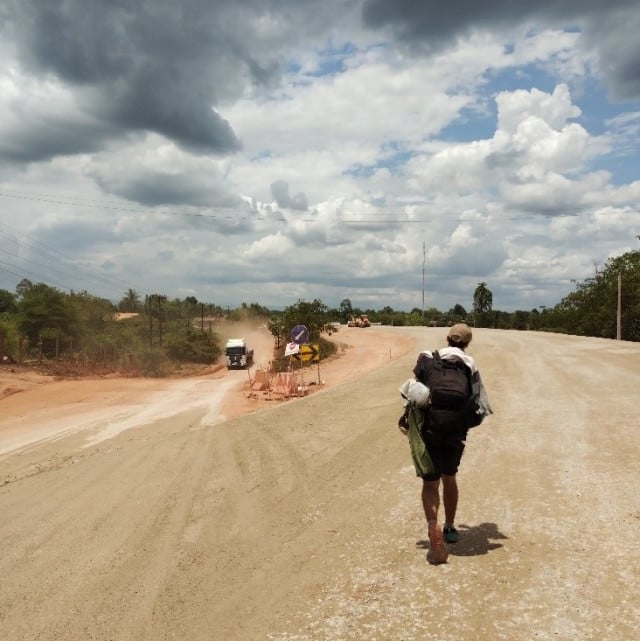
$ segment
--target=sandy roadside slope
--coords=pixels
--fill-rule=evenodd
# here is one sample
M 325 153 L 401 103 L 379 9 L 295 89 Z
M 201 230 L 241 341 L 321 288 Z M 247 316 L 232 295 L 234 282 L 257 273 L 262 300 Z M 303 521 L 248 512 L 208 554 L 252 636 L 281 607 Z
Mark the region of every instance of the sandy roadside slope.
M 0 562 L 0 639 L 229 640 L 472 639 L 635 639 L 640 622 L 637 593 L 640 570 L 640 500 L 635 486 L 640 477 L 638 420 L 640 344 L 525 333 L 477 330 L 471 351 L 480 364 L 497 415 L 470 435 L 460 476 L 459 524 L 463 536 L 444 567 L 427 565 L 418 481 L 414 478 L 405 441 L 394 427 L 401 405 L 396 388 L 408 377 L 416 356 L 413 352 L 325 391 L 212 426 L 199 406 L 80 448 L 77 433 L 0 457 L 0 467 L 17 469 L 39 459 L 41 471 L 0 488 L 0 537 L 4 549 Z M 443 329 L 375 328 L 364 330 L 373 341 L 391 330 L 427 346 L 441 344 Z

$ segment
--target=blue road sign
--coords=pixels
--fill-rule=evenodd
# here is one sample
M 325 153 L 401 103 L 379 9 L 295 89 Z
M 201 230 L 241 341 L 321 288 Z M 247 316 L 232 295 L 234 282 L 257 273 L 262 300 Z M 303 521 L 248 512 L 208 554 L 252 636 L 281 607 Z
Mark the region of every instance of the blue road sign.
M 309 336 L 309 331 L 307 327 L 303 325 L 296 325 L 291 331 L 291 340 L 299 345 L 303 344 L 308 342 Z

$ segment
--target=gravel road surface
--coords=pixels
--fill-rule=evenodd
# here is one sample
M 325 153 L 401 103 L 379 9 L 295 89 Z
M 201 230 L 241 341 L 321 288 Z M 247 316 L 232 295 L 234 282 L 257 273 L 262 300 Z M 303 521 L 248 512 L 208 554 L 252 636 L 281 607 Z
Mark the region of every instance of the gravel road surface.
M 496 415 L 471 432 L 460 471 L 459 542 L 450 547 L 449 563 L 435 567 L 427 562 L 426 526 L 406 440 L 395 427 L 402 403 L 397 388 L 410 375 L 419 349 L 442 346 L 445 329 L 371 327 L 338 332 L 340 341 L 356 336 L 360 346 L 340 359 L 353 375 L 312 395 L 226 419 L 218 401 L 209 400 L 206 382 L 161 382 L 159 393 L 133 381 L 130 399 L 117 395 L 97 403 L 95 392 L 62 413 L 53 397 L 46 408 L 20 416 L 9 412 L 14 394 L 0 401 L 0 639 L 11 641 L 304 641 L 581 640 L 636 641 L 640 627 L 640 430 L 640 344 L 537 333 L 477 329 L 470 350 L 479 365 Z M 390 354 L 368 369 L 366 342 Z

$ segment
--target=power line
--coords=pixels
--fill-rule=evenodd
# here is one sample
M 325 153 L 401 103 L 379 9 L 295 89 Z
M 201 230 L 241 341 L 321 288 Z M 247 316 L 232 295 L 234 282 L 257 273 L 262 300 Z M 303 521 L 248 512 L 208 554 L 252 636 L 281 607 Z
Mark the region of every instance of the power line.
M 77 199 L 67 197 L 63 199 L 53 195 L 36 193 L 28 194 L 0 192 L 0 197 L 62 205 L 80 207 L 79 206 L 118 212 L 146 215 L 153 213 L 154 209 L 144 209 L 129 207 L 108 202 Z M 262 220 L 286 223 L 295 222 L 305 222 L 310 223 L 317 222 L 317 218 L 295 218 L 288 220 L 284 216 L 278 217 L 268 216 L 256 213 L 252 216 L 237 214 L 222 214 L 186 211 L 173 209 L 162 211 L 162 215 L 226 221 L 251 221 Z M 380 212 L 380 217 L 354 218 L 341 218 L 338 222 L 350 225 L 373 224 L 420 224 L 438 221 L 465 222 L 474 222 L 470 219 L 463 217 L 424 217 L 413 219 L 408 219 L 403 216 L 389 217 L 388 212 Z M 530 220 L 536 221 L 553 220 L 558 218 L 592 216 L 593 212 L 584 211 L 580 212 L 562 213 L 551 215 L 531 215 L 511 216 L 500 219 L 514 222 Z
M 74 288 L 70 288 L 61 282 L 50 276 L 44 276 L 33 271 L 0 261 L 0 269 L 5 272 L 10 273 L 20 279 L 30 277 L 29 280 L 36 280 L 50 284 L 63 289 L 71 291 Z M 19 273 L 14 270 L 20 269 Z
M 144 209 L 128 207 L 122 205 L 110 204 L 102 204 L 98 201 L 87 201 L 68 199 L 62 199 L 45 194 L 38 194 L 34 195 L 0 192 L 0 197 L 10 198 L 29 201 L 40 202 L 70 206 L 80 206 L 126 213 L 134 213 L 142 215 L 147 215 L 153 212 L 153 209 Z M 258 219 L 269 220 L 274 220 L 273 217 L 258 214 L 255 216 L 241 216 L 229 214 L 224 215 L 176 210 L 162 211 L 162 215 L 170 215 L 219 220 L 254 220 Z M 286 222 L 285 218 L 279 219 L 274 219 L 281 222 Z
M 131 287 L 131 283 L 125 283 L 114 277 L 95 272 L 83 270 L 79 271 L 71 258 L 59 250 L 35 239 L 2 223 L 0 227 L 0 235 L 24 249 L 30 254 L 29 258 L 25 258 L 5 247 L 3 251 L 3 271 L 10 273 L 19 278 L 37 279 L 41 281 L 69 291 L 87 289 L 91 287 L 106 287 L 112 290 L 117 288 L 125 291 Z M 80 286 L 70 287 L 68 283 L 76 280 L 81 279 Z M 15 260 L 8 261 L 7 256 L 11 257 Z M 81 287 L 87 283 L 90 287 Z

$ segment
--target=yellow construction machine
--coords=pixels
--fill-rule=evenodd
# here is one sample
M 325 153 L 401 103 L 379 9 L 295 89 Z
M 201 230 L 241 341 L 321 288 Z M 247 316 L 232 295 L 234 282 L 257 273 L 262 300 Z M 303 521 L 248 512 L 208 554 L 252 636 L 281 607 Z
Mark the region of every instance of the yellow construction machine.
M 367 314 L 361 314 L 358 316 L 352 316 L 347 323 L 347 327 L 370 327 L 371 325 Z

